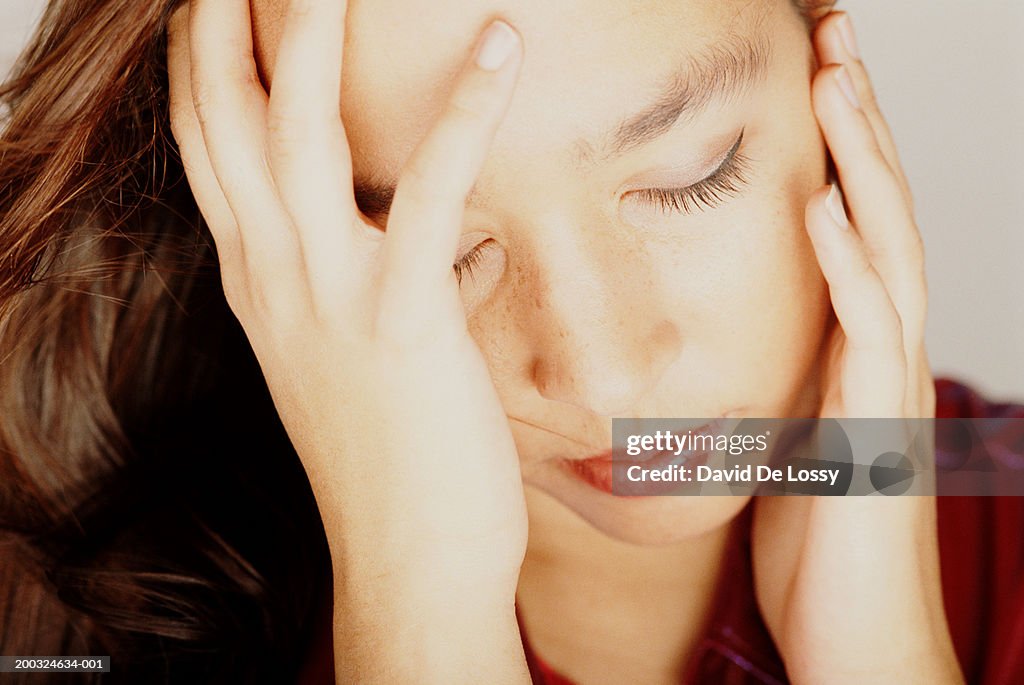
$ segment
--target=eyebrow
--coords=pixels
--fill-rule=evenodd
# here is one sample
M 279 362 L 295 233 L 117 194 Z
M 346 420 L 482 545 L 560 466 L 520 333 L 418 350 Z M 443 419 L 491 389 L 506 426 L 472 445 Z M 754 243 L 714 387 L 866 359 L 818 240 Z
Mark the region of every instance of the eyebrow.
M 670 79 L 650 105 L 625 119 L 598 140 L 603 141 L 599 146 L 585 140 L 576 141 L 574 148 L 577 152 L 576 160 L 580 165 L 591 163 L 596 158 L 595 149 L 603 149 L 602 159 L 608 159 L 620 156 L 631 150 L 649 143 L 663 135 L 681 120 L 691 120 L 717 102 L 724 102 L 741 95 L 764 78 L 771 61 L 771 42 L 761 30 L 757 30 L 752 38 L 734 34 L 689 59 Z M 368 216 L 387 214 L 394 197 L 395 183 L 368 177 L 355 180 L 354 192 L 357 205 Z
M 650 142 L 664 134 L 680 120 L 692 120 L 714 102 L 721 102 L 741 95 L 764 78 L 771 61 L 771 43 L 762 31 L 758 31 L 753 37 L 733 35 L 690 59 L 669 81 L 660 94 L 648 107 L 622 121 L 606 139 L 611 139 L 607 146 L 607 156 L 614 157 Z M 595 146 L 585 141 L 578 141 L 577 145 L 584 159 L 591 157 Z
M 381 216 L 389 213 L 396 189 L 396 184 L 389 182 L 382 182 L 375 179 L 363 179 L 355 178 L 354 183 L 354 199 L 359 210 L 368 217 Z

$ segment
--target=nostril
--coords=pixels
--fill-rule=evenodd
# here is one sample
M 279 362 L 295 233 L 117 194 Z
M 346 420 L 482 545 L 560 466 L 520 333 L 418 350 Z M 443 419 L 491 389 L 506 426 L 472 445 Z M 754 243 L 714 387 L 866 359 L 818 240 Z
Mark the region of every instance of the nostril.
M 534 363 L 534 383 L 539 394 L 547 400 L 571 405 L 597 415 L 609 417 L 626 414 L 645 391 L 643 379 L 622 369 L 585 369 L 577 367 L 557 365 L 540 360 Z
M 550 335 L 545 353 L 537 355 L 530 367 L 531 380 L 538 393 L 547 400 L 569 404 L 601 416 L 627 415 L 653 391 L 681 351 L 681 336 L 677 327 L 671 322 L 663 321 L 649 328 L 647 334 L 635 337 L 625 336 L 616 344 L 607 338 L 579 345 L 569 345 L 565 335 Z

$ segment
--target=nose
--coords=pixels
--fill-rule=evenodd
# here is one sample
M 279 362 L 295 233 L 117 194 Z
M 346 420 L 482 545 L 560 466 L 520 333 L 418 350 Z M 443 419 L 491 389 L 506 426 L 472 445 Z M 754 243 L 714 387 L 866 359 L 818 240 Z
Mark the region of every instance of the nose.
M 620 251 L 612 251 L 613 258 L 602 258 L 599 251 L 587 250 L 579 244 L 545 252 L 554 256 L 537 265 L 538 277 L 531 279 L 537 290 L 533 294 L 526 329 L 532 340 L 532 380 L 539 394 L 549 400 L 570 404 L 602 416 L 631 416 L 642 409 L 646 400 L 681 352 L 682 337 L 677 325 L 664 312 L 648 279 L 636 277 L 643 272 L 643 264 L 629 264 Z

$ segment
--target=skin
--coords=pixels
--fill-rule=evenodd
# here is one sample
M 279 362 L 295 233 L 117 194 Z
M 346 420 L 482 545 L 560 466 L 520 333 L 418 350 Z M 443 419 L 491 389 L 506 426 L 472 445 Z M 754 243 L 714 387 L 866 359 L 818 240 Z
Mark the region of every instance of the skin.
M 461 288 L 472 334 L 482 352 L 511 423 L 525 483 L 552 496 L 608 536 L 643 544 L 671 544 L 720 527 L 744 505 L 744 499 L 651 498 L 640 504 L 604 496 L 566 474 L 558 459 L 589 457 L 608 448 L 611 416 L 814 416 L 817 389 L 812 381 L 829 313 L 827 292 L 801 221 L 807 196 L 825 180 L 825 152 L 809 102 L 810 50 L 803 21 L 782 3 L 641 3 L 631 5 L 625 31 L 620 3 L 522 3 L 511 5 L 505 14 L 531 42 L 512 106 L 503 119 L 475 185 L 479 200 L 468 204 L 462 221 L 470 245 L 490 236 L 501 245 Z M 397 2 L 352 4 L 342 99 L 355 178 L 393 179 L 437 116 L 451 89 L 450 73 L 496 8 L 475 3 L 409 5 Z M 578 169 L 576 140 L 591 139 L 645 104 L 678 67 L 734 30 L 746 36 L 759 29 L 772 37 L 774 60 L 762 85 L 621 159 Z M 755 159 L 749 190 L 717 211 L 673 216 L 654 207 L 616 201 L 616 191 L 642 177 L 650 185 L 682 185 L 701 176 L 668 171 L 697 161 L 704 167 L 722 157 L 743 129 L 746 155 Z M 254 16 L 264 79 L 272 84 L 283 6 L 258 2 Z M 589 27 L 576 38 L 545 28 L 556 25 Z M 706 37 L 679 31 L 679 26 L 705 26 Z M 560 93 L 567 79 L 580 85 Z M 783 331 L 802 331 L 797 342 Z M 394 22 L 405 14 L 418 21 Z
M 783 2 L 601 2 L 351 2 L 331 0 L 260 1 L 199 0 L 174 15 L 169 33 L 173 127 L 194 193 L 217 243 L 226 296 L 247 333 L 318 498 L 335 569 L 335 651 L 339 681 L 528 682 L 513 606 L 518 599 L 533 644 L 557 669 L 582 682 L 673 682 L 686 661 L 707 611 L 729 525 L 746 498 L 612 497 L 569 476 L 561 460 L 587 458 L 608 448 L 612 416 L 931 416 L 935 402 L 923 346 L 925 294 L 920 243 L 902 171 L 842 14 L 823 19 L 812 46 L 801 18 Z M 909 498 L 760 498 L 755 504 L 755 562 L 757 598 L 794 683 L 962 682 L 944 619 L 938 575 L 933 499 Z M 734 33 L 752 38 L 759 30 L 771 37 L 771 59 L 763 80 L 640 148 L 611 160 L 582 145 L 648 101 L 679 65 Z M 691 184 L 725 155 L 742 129 L 749 181 L 719 206 L 676 215 L 622 196 L 625 189 Z M 516 28 L 510 55 L 500 67 L 486 70 L 474 62 L 479 34 L 497 15 Z M 352 191 L 355 181 L 398 182 L 388 215 L 364 215 Z M 450 264 L 488 237 L 492 242 L 473 277 L 458 284 Z M 848 224 L 840 196 L 824 186 L 827 144 L 851 209 Z

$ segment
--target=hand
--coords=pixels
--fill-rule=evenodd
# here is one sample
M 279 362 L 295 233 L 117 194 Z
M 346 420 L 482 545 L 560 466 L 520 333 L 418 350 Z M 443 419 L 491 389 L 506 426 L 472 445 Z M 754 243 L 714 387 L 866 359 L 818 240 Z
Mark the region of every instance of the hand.
M 512 95 L 521 61 L 521 39 L 507 24 L 496 24 L 458 78 L 447 107 L 401 172 L 385 234 L 356 209 L 351 157 L 339 109 L 346 3 L 341 0 L 292 0 L 268 95 L 256 75 L 247 0 L 195 0 L 172 18 L 168 36 L 172 123 L 190 185 L 216 243 L 226 300 L 244 328 L 268 383 L 275 405 L 308 474 L 322 516 L 334 564 L 338 676 L 364 682 L 399 677 L 403 657 L 413 662 L 418 682 L 430 678 L 427 662 L 437 664 L 459 649 L 471 668 L 453 658 L 438 680 L 495 676 L 506 662 L 510 672 L 525 673 L 514 610 L 514 595 L 526 542 L 527 526 L 519 464 L 508 423 L 482 356 L 468 332 L 453 264 L 462 227 L 462 209 Z
M 798 684 L 963 683 L 943 610 L 939 571 L 934 497 L 761 497 L 755 502 L 754 557 L 758 601 L 793 682 Z M 909 189 L 888 128 L 878 108 L 846 14 L 833 12 L 819 23 L 813 40 L 821 68 L 812 85 L 813 105 L 849 202 L 852 224 L 847 218 L 842 197 L 832 185 L 815 192 L 807 206 L 806 223 L 839 323 L 830 342 L 822 389 L 821 417 L 934 417 L 935 394 L 923 344 L 926 301 L 922 243 L 915 222 Z

